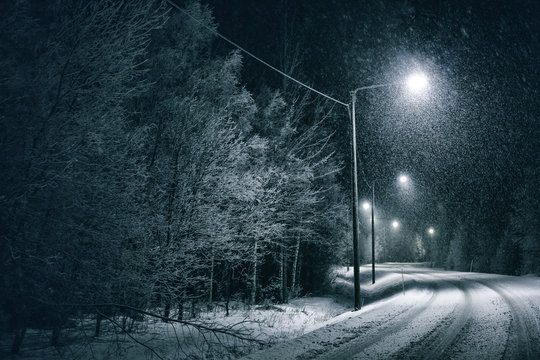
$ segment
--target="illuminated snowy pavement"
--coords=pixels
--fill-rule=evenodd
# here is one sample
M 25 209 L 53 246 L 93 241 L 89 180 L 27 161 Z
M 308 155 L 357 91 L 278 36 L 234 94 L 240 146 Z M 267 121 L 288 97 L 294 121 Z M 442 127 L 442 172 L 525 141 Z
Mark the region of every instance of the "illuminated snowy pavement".
M 363 296 L 374 299 L 394 288 L 395 295 L 370 303 L 358 311 L 345 313 L 328 322 L 325 326 L 299 337 L 279 344 L 271 348 L 250 355 L 245 359 L 384 359 L 388 358 L 411 359 L 480 359 L 540 359 L 540 279 L 536 277 L 515 277 L 475 273 L 450 272 L 389 264 L 378 267 L 378 279 L 375 285 L 362 284 Z M 405 285 L 405 296 L 402 291 L 402 278 Z M 343 276 L 341 281 L 348 281 L 349 277 Z

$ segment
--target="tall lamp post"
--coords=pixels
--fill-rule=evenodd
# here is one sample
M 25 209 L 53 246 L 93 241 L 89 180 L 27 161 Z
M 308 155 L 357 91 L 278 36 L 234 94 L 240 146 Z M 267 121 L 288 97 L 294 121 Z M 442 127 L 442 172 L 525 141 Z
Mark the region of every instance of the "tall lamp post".
M 375 194 L 374 189 L 375 185 L 375 181 L 373 181 L 372 188 L 372 204 L 371 209 L 372 235 L 372 284 L 375 284 L 375 232 L 374 213 L 374 198 Z
M 372 186 L 372 191 L 371 206 L 368 202 L 364 202 L 363 206 L 364 210 L 368 210 L 371 208 L 371 243 L 372 247 L 371 245 L 372 253 L 371 251 L 372 261 L 372 284 L 376 283 L 375 282 L 375 237 L 374 214 L 374 199 L 375 193 L 374 191 L 375 181 L 373 181 Z
M 353 277 L 354 285 L 354 309 L 358 311 L 361 307 L 360 298 L 359 260 L 358 237 L 359 237 L 358 218 L 358 190 L 357 167 L 357 155 L 356 132 L 355 103 L 357 90 L 351 92 L 351 102 L 348 106 L 349 114 L 352 126 L 352 163 L 353 161 L 352 175 L 353 185 L 352 183 L 353 201 L 352 207 L 353 229 L 353 269 L 354 279 Z
M 353 195 L 352 213 L 353 221 L 353 263 L 354 285 L 354 306 L 355 310 L 361 309 L 360 296 L 359 259 L 358 239 L 359 235 L 358 218 L 358 196 L 357 155 L 356 128 L 356 95 L 358 91 L 399 85 L 401 82 L 394 83 L 380 84 L 360 87 L 350 92 L 351 102 L 347 105 L 352 127 L 352 173 L 353 187 L 352 191 Z M 421 74 L 412 74 L 407 80 L 407 85 L 410 90 L 414 92 L 422 91 L 427 85 L 427 79 L 425 75 Z M 373 284 L 375 281 L 374 248 L 374 187 L 373 185 L 372 208 L 372 276 Z

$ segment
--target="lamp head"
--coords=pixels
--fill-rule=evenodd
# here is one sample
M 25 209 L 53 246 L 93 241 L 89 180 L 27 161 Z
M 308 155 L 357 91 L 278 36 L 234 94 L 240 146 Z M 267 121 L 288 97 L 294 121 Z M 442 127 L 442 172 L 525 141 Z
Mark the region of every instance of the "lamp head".
M 415 73 L 410 75 L 407 79 L 406 84 L 407 82 L 407 86 L 411 92 L 415 93 L 419 93 L 426 89 L 428 85 L 428 79 L 425 74 L 421 73 Z

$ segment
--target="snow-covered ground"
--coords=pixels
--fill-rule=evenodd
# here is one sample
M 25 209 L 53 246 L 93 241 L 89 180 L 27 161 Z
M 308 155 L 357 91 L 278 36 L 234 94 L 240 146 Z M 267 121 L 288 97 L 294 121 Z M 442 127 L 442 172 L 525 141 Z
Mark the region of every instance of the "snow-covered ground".
M 0 340 L 0 357 L 10 359 L 133 359 L 232 358 L 245 356 L 245 359 L 380 359 L 394 358 L 405 359 L 540 359 L 540 277 L 514 277 L 488 274 L 453 272 L 432 269 L 412 264 L 383 264 L 377 266 L 376 284 L 371 284 L 370 267 L 361 268 L 361 293 L 363 305 L 361 310 L 352 312 L 352 269 L 336 268 L 334 272 L 334 291 L 331 297 L 315 297 L 294 299 L 290 304 L 262 306 L 250 309 L 241 304 L 236 304 L 228 317 L 220 306 L 211 312 L 201 313 L 198 322 L 217 324 L 226 330 L 235 324 L 246 334 L 250 332 L 267 345 L 261 350 L 259 345 L 224 336 L 216 337 L 207 332 L 204 336 L 193 328 L 155 321 L 142 322 L 130 335 L 110 331 L 105 325 L 102 337 L 95 339 L 80 333 L 64 335 L 64 345 L 56 349 L 47 345 L 49 331 L 28 330 L 21 355 L 8 357 L 9 339 Z M 89 321 L 87 331 L 91 335 L 92 325 Z
M 8 355 L 13 336 L 12 334 L 0 334 L 0 358 L 28 360 L 57 359 L 124 359 L 128 360 L 157 359 L 212 359 L 235 358 L 260 348 L 260 344 L 206 331 L 202 333 L 192 327 L 148 319 L 142 323 L 137 323 L 132 332 L 124 335 L 104 319 L 102 327 L 102 335 L 98 338 L 92 338 L 94 322 L 92 319 L 83 319 L 83 326 L 79 325 L 76 329 L 65 329 L 61 340 L 62 346 L 56 348 L 49 346 L 51 330 L 28 329 L 19 356 Z M 196 319 L 187 320 L 195 323 L 225 330 L 236 330 L 247 337 L 254 337 L 268 346 L 299 336 L 323 326 L 327 321 L 348 310 L 348 305 L 340 304 L 332 297 L 308 297 L 294 299 L 288 304 L 249 306 L 239 303 L 231 303 L 230 316 L 225 316 L 225 309 L 219 305 L 209 312 L 201 312 Z
M 389 358 L 414 359 L 540 359 L 540 277 L 514 277 L 488 274 L 453 272 L 424 268 L 403 264 L 385 264 L 378 267 L 376 285 L 370 285 L 363 279 L 362 296 L 371 302 L 359 311 L 344 313 L 317 330 L 262 351 L 249 355 L 245 359 L 385 359 Z M 337 284 L 343 289 L 350 288 L 351 271 L 338 270 Z M 387 299 L 384 294 L 394 294 Z M 370 272 L 367 267 L 362 272 Z

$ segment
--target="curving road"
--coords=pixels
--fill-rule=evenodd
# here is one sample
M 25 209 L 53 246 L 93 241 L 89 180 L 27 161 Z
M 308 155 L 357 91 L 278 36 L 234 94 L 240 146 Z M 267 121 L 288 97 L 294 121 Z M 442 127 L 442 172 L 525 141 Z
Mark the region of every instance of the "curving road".
M 515 277 L 475 273 L 450 272 L 397 264 L 379 265 L 378 283 L 372 286 L 363 284 L 364 295 L 374 301 L 361 310 L 342 315 L 333 323 L 297 338 L 248 356 L 247 359 L 450 359 L 540 359 L 540 277 Z M 397 295 L 381 299 L 380 294 L 392 293 L 392 288 Z M 405 286 L 405 295 L 402 294 L 402 279 Z

